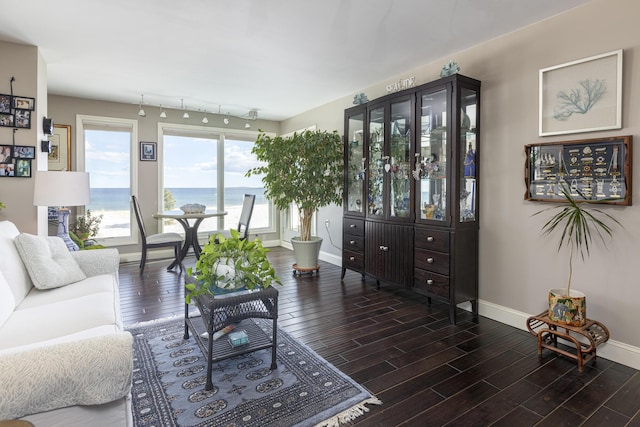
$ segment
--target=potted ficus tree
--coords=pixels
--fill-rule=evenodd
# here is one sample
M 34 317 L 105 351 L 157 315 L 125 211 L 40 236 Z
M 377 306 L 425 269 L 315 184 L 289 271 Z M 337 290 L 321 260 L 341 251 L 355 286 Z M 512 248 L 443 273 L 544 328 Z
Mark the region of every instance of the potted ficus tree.
M 536 212 L 534 216 L 550 210 L 558 211 L 542 226 L 542 236 L 560 233 L 558 252 L 566 245 L 569 249 L 569 255 L 568 264 L 569 270 L 566 288 L 550 289 L 548 297 L 549 304 L 548 315 L 551 320 L 573 326 L 583 326 L 586 322 L 586 298 L 583 292 L 571 289 L 574 255 L 579 254 L 583 261 L 589 256 L 589 251 L 595 236 L 606 248 L 605 235 L 612 236 L 612 229 L 605 221 L 609 220 L 616 224 L 621 225 L 613 216 L 599 209 L 588 207 L 589 204 L 602 202 L 595 202 L 577 201 L 572 195 L 568 184 L 564 183 L 559 187 L 566 203 Z M 580 194 L 577 188 L 575 191 Z
M 269 249 L 264 247 L 260 240 L 241 239 L 240 232 L 234 229 L 230 229 L 230 237 L 226 238 L 221 234 L 211 236 L 209 242 L 203 247 L 195 267 L 195 275 L 192 268 L 187 268 L 187 278 L 185 300 L 188 305 L 193 298 L 201 297 L 205 299 L 213 298 L 217 295 L 244 289 L 251 290 L 259 288 L 267 288 L 272 285 L 281 284 L 273 266 L 267 257 Z
M 332 204 L 340 205 L 342 201 L 343 171 L 343 146 L 342 137 L 336 132 L 306 130 L 288 137 L 272 136 L 260 132 L 254 145 L 252 152 L 264 165 L 250 169 L 245 176 L 261 175 L 265 190 L 265 196 L 272 201 L 277 208 L 284 211 L 294 204 L 298 207 L 300 222 L 300 235 L 291 239 L 296 261 L 295 267 L 299 269 L 312 269 L 317 267 L 320 248 L 322 240 L 319 236 L 311 236 L 313 214 L 320 208 Z

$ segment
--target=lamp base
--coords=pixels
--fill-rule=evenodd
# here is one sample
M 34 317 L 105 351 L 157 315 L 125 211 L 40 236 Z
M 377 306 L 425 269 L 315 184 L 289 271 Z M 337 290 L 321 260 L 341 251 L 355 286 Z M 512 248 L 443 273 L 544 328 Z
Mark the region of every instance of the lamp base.
M 79 247 L 70 237 L 68 233 L 69 227 L 69 221 L 70 209 L 62 207 L 58 209 L 58 225 L 57 236 L 61 238 L 65 243 L 69 251 L 78 251 Z

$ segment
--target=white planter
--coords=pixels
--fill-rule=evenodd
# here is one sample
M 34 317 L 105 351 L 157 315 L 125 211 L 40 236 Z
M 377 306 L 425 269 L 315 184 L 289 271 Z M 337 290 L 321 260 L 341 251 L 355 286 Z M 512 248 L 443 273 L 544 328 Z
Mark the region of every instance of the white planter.
M 293 247 L 297 268 L 302 269 L 312 269 L 318 266 L 319 254 L 322 242 L 322 238 L 313 235 L 309 241 L 301 241 L 299 237 L 292 237 L 291 242 Z

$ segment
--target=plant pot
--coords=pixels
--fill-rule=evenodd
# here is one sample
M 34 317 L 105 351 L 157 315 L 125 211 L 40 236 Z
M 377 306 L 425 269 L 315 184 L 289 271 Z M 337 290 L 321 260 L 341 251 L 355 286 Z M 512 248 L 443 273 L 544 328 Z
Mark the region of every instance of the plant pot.
M 299 237 L 293 237 L 291 241 L 293 248 L 297 268 L 302 269 L 312 269 L 317 267 L 320 249 L 323 239 L 316 236 L 312 236 L 309 241 L 301 241 Z
M 586 296 L 581 291 L 570 290 L 570 296 L 565 295 L 564 289 L 550 289 L 548 297 L 549 306 L 548 313 L 549 318 L 553 321 L 576 327 L 584 326 L 586 322 Z

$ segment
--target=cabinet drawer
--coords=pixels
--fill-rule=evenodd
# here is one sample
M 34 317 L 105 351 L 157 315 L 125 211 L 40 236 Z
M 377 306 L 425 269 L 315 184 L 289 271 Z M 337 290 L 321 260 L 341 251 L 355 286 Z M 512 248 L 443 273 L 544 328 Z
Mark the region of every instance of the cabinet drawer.
M 449 279 L 447 276 L 443 276 L 419 269 L 414 269 L 414 286 L 416 290 L 435 295 L 445 298 L 449 298 L 450 290 Z
M 343 220 L 343 229 L 345 234 L 357 236 L 364 236 L 364 220 L 360 219 L 356 219 L 344 217 Z
M 346 268 L 354 269 L 362 271 L 364 268 L 364 255 L 361 253 L 347 251 L 343 251 L 343 257 L 342 261 L 343 263 L 343 267 Z
M 356 252 L 364 252 L 364 236 L 359 236 L 349 235 L 345 234 L 343 241 L 343 246 L 345 250 Z
M 449 275 L 449 255 L 447 254 L 420 249 L 415 249 L 415 267 L 440 274 L 445 275 Z
M 450 236 L 448 231 L 435 230 L 431 229 L 425 229 L 416 227 L 415 232 L 415 245 L 416 247 L 448 253 L 450 245 Z

